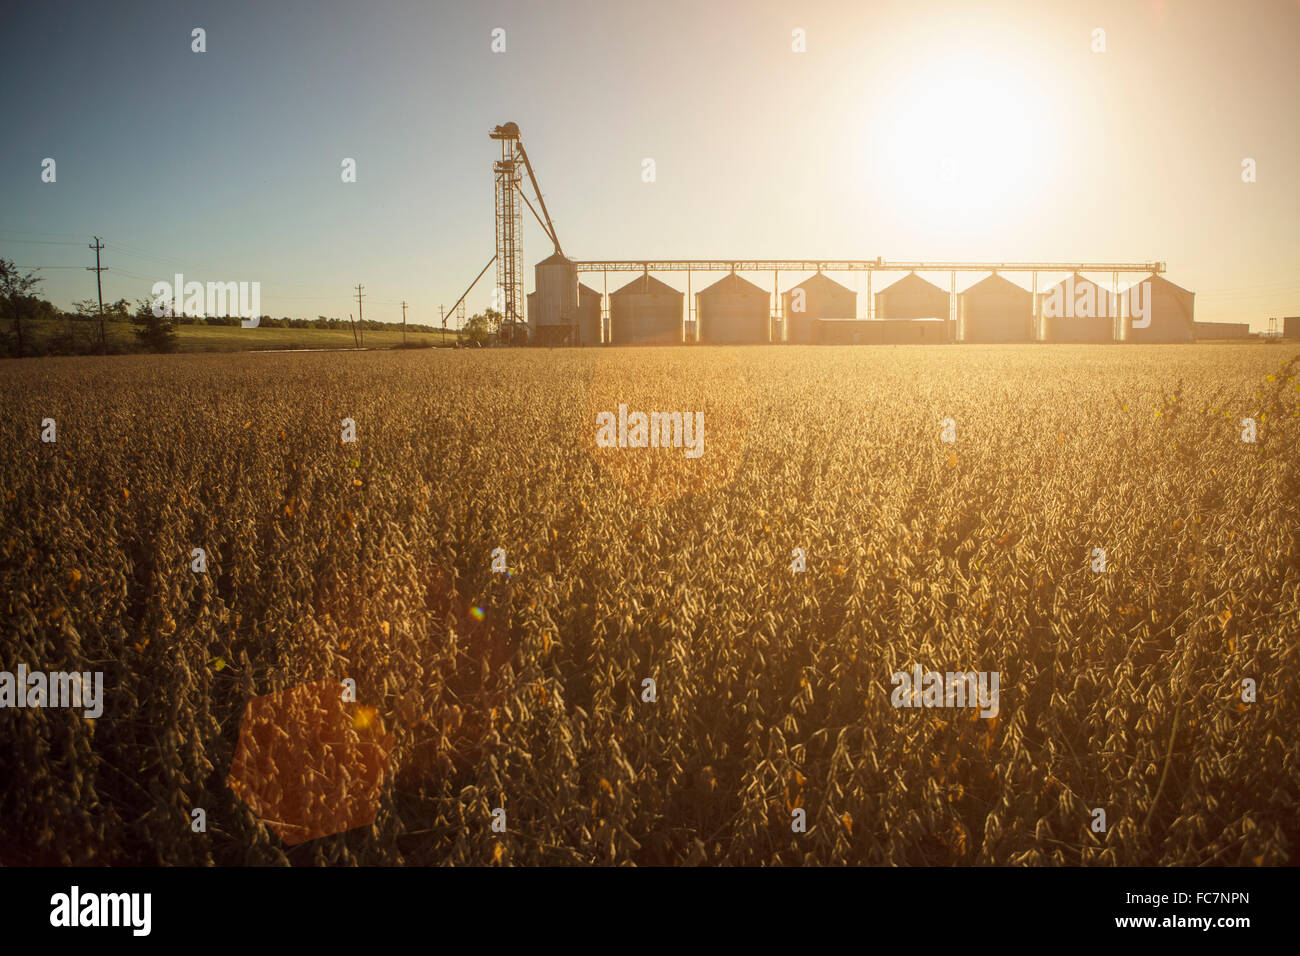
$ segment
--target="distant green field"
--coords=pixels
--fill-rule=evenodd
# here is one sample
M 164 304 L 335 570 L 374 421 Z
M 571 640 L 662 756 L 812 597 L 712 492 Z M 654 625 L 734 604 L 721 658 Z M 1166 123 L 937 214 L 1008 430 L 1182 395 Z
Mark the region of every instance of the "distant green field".
M 324 329 L 244 328 L 236 326 L 182 325 L 178 327 L 179 344 L 180 352 L 214 352 L 292 349 L 350 349 L 355 347 L 353 335 L 349 329 Z M 98 325 L 81 322 L 70 324 L 63 321 L 30 323 L 24 327 L 25 351 L 29 354 L 45 354 L 62 350 L 57 347 L 58 341 L 71 335 L 80 352 L 92 347 L 98 343 Z M 109 350 L 114 352 L 139 351 L 139 346 L 130 324 L 110 321 L 105 328 Z M 403 336 L 399 326 L 392 329 L 365 331 L 365 348 L 389 348 L 401 345 Z M 437 346 L 443 344 L 444 337 L 442 332 L 427 333 L 407 332 L 406 341 L 411 346 Z M 454 344 L 456 337 L 450 330 L 445 337 L 446 344 Z

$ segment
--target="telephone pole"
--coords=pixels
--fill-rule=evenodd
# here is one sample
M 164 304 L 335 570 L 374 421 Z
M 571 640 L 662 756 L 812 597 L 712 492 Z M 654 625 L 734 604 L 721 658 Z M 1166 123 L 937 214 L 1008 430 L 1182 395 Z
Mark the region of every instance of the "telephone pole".
M 406 347 L 406 314 L 407 304 L 405 300 L 401 302 L 403 318 L 403 346 Z
M 446 334 L 445 336 L 446 330 L 447 317 L 444 308 L 441 304 L 439 307 L 443 334 L 443 341 L 445 344 Z
M 356 287 L 357 291 L 358 307 L 358 327 L 360 331 L 360 345 L 364 348 L 364 321 L 362 311 L 362 292 L 363 286 L 359 283 Z
M 86 267 L 88 271 L 95 271 L 97 275 L 97 283 L 99 307 L 99 326 L 101 342 L 101 353 L 105 352 L 105 331 L 103 314 L 102 291 L 102 273 L 107 268 L 100 265 L 100 252 L 104 247 L 99 236 L 94 236 L 95 242 L 88 247 L 96 252 L 96 267 Z

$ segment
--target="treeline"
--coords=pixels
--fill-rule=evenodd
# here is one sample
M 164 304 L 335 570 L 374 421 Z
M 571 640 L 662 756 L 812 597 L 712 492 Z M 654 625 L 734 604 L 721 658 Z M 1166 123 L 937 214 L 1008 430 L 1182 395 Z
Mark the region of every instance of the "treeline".
M 179 326 L 241 326 L 244 320 L 237 316 L 154 315 L 150 299 L 139 299 L 133 304 L 123 298 L 100 305 L 97 299 L 78 300 L 70 312 L 33 293 L 43 280 L 30 273 L 24 274 L 9 260 L 0 259 L 0 357 L 25 357 L 47 355 L 69 355 L 147 351 L 172 352 L 179 346 Z M 363 343 L 366 331 L 400 331 L 400 324 L 319 315 L 313 319 L 263 315 L 255 328 L 351 331 Z M 447 330 L 455 335 L 458 344 L 481 347 L 496 344 L 501 315 L 490 309 L 470 317 L 463 330 Z M 407 323 L 406 332 L 437 335 L 443 332 L 442 327 L 420 323 Z M 129 326 L 130 335 L 122 331 L 123 326 Z

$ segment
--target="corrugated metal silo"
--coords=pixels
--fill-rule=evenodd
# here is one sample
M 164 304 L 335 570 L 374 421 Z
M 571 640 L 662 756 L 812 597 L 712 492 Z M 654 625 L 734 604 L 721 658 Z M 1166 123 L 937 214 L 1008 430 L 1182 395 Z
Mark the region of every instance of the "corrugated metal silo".
M 909 319 L 936 318 L 948 320 L 950 312 L 950 293 L 912 272 L 875 294 L 875 319 Z
M 696 294 L 697 335 L 700 342 L 707 344 L 741 344 L 768 343 L 771 338 L 770 325 L 771 295 L 758 286 L 732 273 Z
M 575 340 L 572 344 L 584 346 L 601 345 L 602 338 L 601 293 L 579 282 L 578 291 L 578 316 Z
M 815 321 L 823 319 L 853 319 L 856 315 L 856 292 L 832 280 L 819 272 L 784 292 L 782 298 L 782 311 L 785 321 L 787 343 L 807 344 L 813 341 Z M 798 304 L 796 290 L 803 290 L 802 301 L 803 311 L 795 311 L 794 306 Z
M 610 299 L 611 342 L 616 345 L 632 345 L 681 344 L 684 340 L 684 294 L 646 273 L 612 293 Z
M 958 296 L 958 327 L 961 341 L 991 343 L 1033 341 L 1033 294 L 995 273 L 978 282 Z
M 1137 343 L 1166 343 L 1189 342 L 1194 341 L 1194 293 L 1184 289 L 1158 275 L 1154 274 L 1140 281 L 1139 286 L 1149 283 L 1147 290 L 1141 292 L 1137 286 L 1130 290 L 1125 310 L 1126 341 Z M 1145 305 L 1147 311 L 1146 320 L 1150 322 L 1145 328 L 1134 327 L 1135 307 L 1139 303 Z
M 1041 293 L 1039 297 L 1039 309 L 1043 330 L 1042 341 L 1061 343 L 1102 343 L 1114 341 L 1116 320 L 1112 313 L 1112 292 L 1076 273 Z
M 571 261 L 558 252 L 535 265 L 535 296 L 529 296 L 530 313 L 528 319 L 531 342 L 540 345 L 563 345 L 574 338 L 573 330 L 578 322 L 578 287 L 577 272 Z
M 1288 316 L 1283 318 L 1283 337 L 1287 339 L 1300 339 L 1300 316 Z

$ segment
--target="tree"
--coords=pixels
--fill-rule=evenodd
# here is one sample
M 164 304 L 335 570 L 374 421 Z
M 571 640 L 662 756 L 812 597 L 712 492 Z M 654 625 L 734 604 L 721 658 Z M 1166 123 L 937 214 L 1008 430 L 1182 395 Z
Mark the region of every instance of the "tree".
M 469 318 L 463 331 L 465 336 L 471 344 L 477 347 L 493 344 L 499 333 L 501 324 L 501 314 L 492 309 L 488 309 L 483 313 L 473 315 Z
M 10 317 L 13 321 L 16 340 L 16 350 L 19 357 L 23 355 L 24 349 L 22 319 L 27 309 L 23 300 L 27 299 L 31 290 L 43 280 L 29 273 L 22 275 L 11 260 L 0 259 L 0 312 Z
M 131 320 L 135 328 L 134 333 L 141 344 L 152 351 L 162 353 L 175 351 L 178 344 L 178 337 L 173 319 L 170 315 L 158 316 L 154 314 L 151 303 L 146 299 L 141 299 L 138 303 L 135 315 Z

